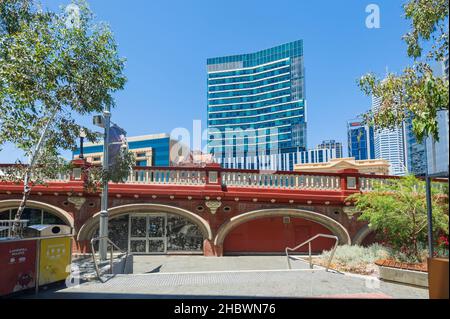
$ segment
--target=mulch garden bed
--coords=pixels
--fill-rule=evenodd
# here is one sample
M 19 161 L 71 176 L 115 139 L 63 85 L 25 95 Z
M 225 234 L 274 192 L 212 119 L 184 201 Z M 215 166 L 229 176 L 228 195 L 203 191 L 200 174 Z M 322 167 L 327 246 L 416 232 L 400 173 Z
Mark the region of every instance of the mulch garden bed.
M 401 269 L 416 271 L 424 272 L 428 272 L 427 262 L 419 263 L 410 263 L 400 262 L 392 260 L 382 259 L 384 260 L 379 260 L 375 262 L 376 265 L 386 267 Z

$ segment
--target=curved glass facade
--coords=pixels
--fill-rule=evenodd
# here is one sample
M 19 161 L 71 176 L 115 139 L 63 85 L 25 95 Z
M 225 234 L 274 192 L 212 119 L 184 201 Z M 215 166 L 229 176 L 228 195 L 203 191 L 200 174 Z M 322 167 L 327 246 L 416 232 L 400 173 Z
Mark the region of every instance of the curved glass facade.
M 265 169 L 261 165 L 273 161 L 269 168 L 292 170 L 291 165 L 280 167 L 278 158 L 279 154 L 290 153 L 294 150 L 306 150 L 306 117 L 305 82 L 303 60 L 303 40 L 299 40 L 254 53 L 213 58 L 207 59 L 208 75 L 208 126 L 209 130 L 208 149 L 222 166 L 232 168 Z M 230 166 L 226 163 L 239 163 Z

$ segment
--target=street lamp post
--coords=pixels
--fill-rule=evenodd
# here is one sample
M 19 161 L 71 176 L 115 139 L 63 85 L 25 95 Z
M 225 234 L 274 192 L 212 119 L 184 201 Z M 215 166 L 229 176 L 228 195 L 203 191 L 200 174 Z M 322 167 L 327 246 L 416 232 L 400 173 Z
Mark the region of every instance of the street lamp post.
M 86 136 L 86 134 L 84 130 L 82 128 L 80 131 L 80 150 L 79 159 L 84 159 L 84 139 Z
M 101 202 L 100 222 L 99 229 L 99 250 L 100 260 L 105 261 L 107 258 L 107 248 L 108 226 L 108 178 L 104 178 L 103 182 Z M 94 123 L 100 126 L 104 127 L 104 133 L 103 156 L 103 169 L 105 172 L 104 177 L 108 177 L 109 165 L 109 145 L 110 125 L 110 121 L 111 115 L 109 106 L 106 106 L 103 112 L 103 118 L 98 124 L 99 117 L 94 118 Z

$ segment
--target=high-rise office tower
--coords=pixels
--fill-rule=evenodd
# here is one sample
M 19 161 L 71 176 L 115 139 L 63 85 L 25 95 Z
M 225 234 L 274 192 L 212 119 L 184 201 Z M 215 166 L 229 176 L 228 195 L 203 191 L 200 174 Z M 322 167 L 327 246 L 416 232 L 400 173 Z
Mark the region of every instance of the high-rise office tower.
M 419 142 L 416 137 L 412 129 L 412 118 L 409 118 L 404 121 L 404 131 L 405 143 L 404 141 L 405 149 L 405 154 L 407 165 L 407 172 L 416 175 L 422 175 L 426 174 L 427 170 L 427 164 L 426 143 L 425 141 Z
M 448 81 L 449 79 L 449 56 L 447 55 L 442 62 L 442 70 L 444 78 Z
M 347 122 L 348 146 L 348 157 L 353 157 L 357 160 L 362 160 L 375 159 L 374 131 L 374 128 L 363 123 L 362 119 L 355 119 Z
M 438 174 L 444 176 L 448 176 L 449 170 L 449 110 L 442 110 L 438 111 L 437 118 L 439 133 L 439 142 L 432 137 L 428 137 L 426 142 L 426 146 L 428 173 L 431 174 Z
M 317 146 L 317 149 L 328 149 L 336 151 L 335 152 L 335 157 L 333 158 L 342 158 L 343 156 L 343 148 L 342 143 L 338 142 L 337 142 L 334 140 L 323 140 L 322 143 Z
M 254 53 L 211 58 L 207 60 L 208 78 L 208 152 L 213 154 L 216 162 L 227 168 L 291 170 L 297 161 L 296 153 L 306 150 L 306 114 L 305 83 L 303 59 L 303 41 L 299 40 Z
M 407 172 L 407 166 L 405 154 L 405 141 L 404 137 L 405 133 L 404 124 L 394 129 L 381 129 L 375 128 L 374 136 L 375 148 L 375 158 L 388 160 L 390 163 L 390 175 L 404 176 Z M 372 110 L 376 111 L 380 106 L 381 102 L 381 98 L 377 97 L 372 97 Z

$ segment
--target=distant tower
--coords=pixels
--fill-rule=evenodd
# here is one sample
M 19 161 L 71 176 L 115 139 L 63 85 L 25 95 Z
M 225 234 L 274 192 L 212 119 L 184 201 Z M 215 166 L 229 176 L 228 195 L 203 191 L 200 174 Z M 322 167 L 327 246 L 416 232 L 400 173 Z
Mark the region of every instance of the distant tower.
M 338 142 L 337 142 L 334 140 L 324 140 L 326 141 L 322 141 L 322 143 L 317 146 L 317 149 L 328 149 L 332 150 L 332 154 L 334 154 L 336 155 L 332 158 L 342 158 L 343 156 L 343 148 L 342 143 Z
M 362 160 L 375 159 L 374 134 L 374 128 L 364 124 L 361 118 L 352 120 L 347 123 L 348 145 L 348 157 L 353 157 L 357 160 Z
M 402 176 L 407 173 L 407 166 L 405 154 L 405 138 L 404 125 L 402 125 L 394 129 L 383 129 L 375 128 L 374 134 L 375 150 L 375 158 L 388 160 L 390 163 L 390 175 Z M 376 112 L 379 108 L 381 103 L 381 98 L 372 96 L 372 110 Z

